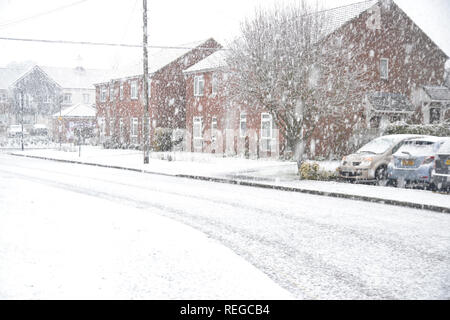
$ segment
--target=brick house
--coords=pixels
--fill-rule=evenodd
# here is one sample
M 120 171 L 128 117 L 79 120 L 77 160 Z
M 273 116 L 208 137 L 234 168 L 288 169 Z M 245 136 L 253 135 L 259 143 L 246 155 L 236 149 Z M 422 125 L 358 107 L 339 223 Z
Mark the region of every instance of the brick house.
M 317 83 L 331 92 L 339 90 L 339 73 L 346 68 L 359 68 L 362 81 L 366 84 L 364 88 L 355 89 L 351 96 L 356 98 L 339 107 L 345 109 L 345 117 L 331 116 L 320 119 L 310 138 L 306 143 L 306 151 L 309 157 L 336 157 L 351 152 L 359 145 L 380 134 L 386 123 L 402 120 L 417 119 L 422 122 L 424 118 L 423 100 L 415 97 L 417 91 L 425 86 L 443 86 L 445 66 L 448 56 L 391 0 L 372 0 L 325 11 L 329 23 L 326 27 L 325 35 L 320 42 L 321 48 L 338 48 L 336 54 L 327 61 L 332 71 L 329 75 L 323 72 Z M 263 157 L 272 156 L 276 157 L 283 153 L 286 148 L 283 139 L 270 115 L 264 109 L 244 104 L 233 106 L 220 93 L 211 95 L 213 82 L 226 81 L 227 75 L 225 57 L 226 52 L 221 52 L 209 57 L 185 71 L 187 79 L 187 125 L 191 151 L 204 152 L 212 151 Z M 203 88 L 203 95 L 199 94 L 199 88 Z M 220 142 L 212 143 L 219 136 Z M 351 104 L 358 108 L 349 108 Z
M 155 54 L 149 56 L 149 111 L 150 135 L 151 139 L 157 129 L 162 128 L 178 129 L 184 131 L 186 127 L 186 83 L 183 71 L 213 53 L 222 46 L 213 39 L 187 45 L 179 48 L 165 49 Z M 96 84 L 96 95 L 97 117 L 101 142 L 110 142 L 116 145 L 125 146 L 131 145 L 138 147 L 142 142 L 144 110 L 143 87 L 143 70 L 142 63 L 138 63 L 128 70 L 121 71 L 109 80 Z

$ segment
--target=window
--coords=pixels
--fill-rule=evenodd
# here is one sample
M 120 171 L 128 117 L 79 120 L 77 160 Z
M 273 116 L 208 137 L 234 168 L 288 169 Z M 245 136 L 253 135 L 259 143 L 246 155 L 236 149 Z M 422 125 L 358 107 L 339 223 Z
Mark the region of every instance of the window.
M 133 137 L 137 137 L 138 135 L 138 118 L 132 118 L 131 121 L 131 136 Z
M 204 92 L 204 80 L 203 76 L 195 76 L 194 79 L 194 96 L 203 96 Z
M 70 104 L 72 101 L 72 94 L 68 93 L 65 93 L 63 99 L 63 103 L 68 104 Z
M 148 95 L 149 99 L 151 97 L 151 93 L 152 79 L 149 79 L 148 82 Z
M 120 83 L 119 92 L 119 96 L 120 100 L 123 100 L 124 88 L 123 83 Z
M 107 91 L 106 87 L 102 87 L 101 89 L 100 96 L 100 100 L 101 102 L 105 102 L 106 100 Z
M 121 140 L 122 141 L 123 141 L 124 135 L 124 123 L 122 118 L 120 118 L 119 121 L 119 136 Z
M 266 113 L 262 113 L 261 116 L 261 147 L 262 151 L 270 151 L 271 142 L 272 138 L 272 118 L 270 114 Z
M 380 75 L 381 79 L 388 80 L 389 72 L 389 59 L 383 58 L 381 58 L 380 63 Z
M 440 109 L 438 108 L 431 108 L 430 111 L 430 124 L 436 124 L 440 123 Z
M 5 92 L 1 92 L 0 95 L 0 102 L 7 102 L 7 93 Z
M 90 100 L 90 95 L 88 94 L 83 94 L 83 103 L 88 104 L 89 104 Z
M 211 91 L 212 95 L 216 95 L 218 91 L 218 78 L 217 74 L 213 74 L 212 77 L 212 87 Z
M 216 141 L 217 137 L 217 117 L 212 117 L 211 126 L 211 139 L 214 143 Z
M 114 88 L 113 84 L 111 84 L 110 89 L 110 94 L 109 92 L 110 96 L 110 101 L 114 101 Z
M 131 84 L 131 99 L 135 100 L 138 99 L 138 92 L 137 81 L 132 81 Z
M 194 117 L 193 120 L 193 135 L 194 149 L 198 150 L 198 149 L 202 150 L 203 141 L 202 132 L 202 118 L 200 117 Z
M 247 118 L 245 113 L 241 113 L 240 116 L 240 137 L 243 138 L 246 136 L 247 132 Z
M 379 116 L 375 116 L 370 119 L 370 128 L 375 129 L 381 128 L 380 127 L 381 121 L 381 117 Z
M 105 123 L 105 118 L 102 117 L 98 119 L 98 123 L 100 131 L 100 133 L 103 137 L 104 136 L 106 132 Z
M 115 122 L 113 118 L 111 118 L 110 121 L 110 129 L 109 127 L 110 132 L 110 136 L 114 135 L 114 130 L 115 132 L 114 128 L 115 126 Z

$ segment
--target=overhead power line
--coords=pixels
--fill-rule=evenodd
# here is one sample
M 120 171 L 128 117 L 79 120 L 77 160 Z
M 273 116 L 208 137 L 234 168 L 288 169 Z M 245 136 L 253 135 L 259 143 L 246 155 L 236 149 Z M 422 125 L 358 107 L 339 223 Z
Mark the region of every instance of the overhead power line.
M 34 42 L 44 43 L 59 44 L 81 45 L 102 46 L 124 47 L 133 48 L 142 48 L 142 44 L 131 44 L 113 43 L 97 42 L 79 41 L 57 40 L 36 39 L 26 38 L 1 37 L 0 37 L 0 40 L 11 41 Z M 147 46 L 148 48 L 155 49 L 193 49 L 204 50 L 219 49 L 216 47 L 202 47 L 201 45 L 197 47 L 173 46 Z M 224 50 L 223 48 L 220 50 Z
M 37 18 L 43 16 L 53 13 L 78 5 L 87 1 L 89 0 L 82 0 L 77 2 L 76 2 L 47 11 L 43 12 L 27 17 L 16 20 L 11 21 L 0 24 L 0 29 L 6 28 L 7 27 L 11 25 L 23 22 Z

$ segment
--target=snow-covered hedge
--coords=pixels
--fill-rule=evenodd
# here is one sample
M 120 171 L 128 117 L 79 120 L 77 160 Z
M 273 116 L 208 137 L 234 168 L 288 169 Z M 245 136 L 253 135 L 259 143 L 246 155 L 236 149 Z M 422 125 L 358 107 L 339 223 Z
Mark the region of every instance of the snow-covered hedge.
M 398 122 L 388 126 L 384 132 L 384 135 L 399 134 L 419 134 L 436 136 L 443 137 L 450 136 L 450 122 L 440 124 L 418 125 L 410 125 L 402 122 Z
M 303 162 L 300 167 L 299 171 L 300 179 L 305 180 L 320 180 L 322 181 L 335 180 L 337 179 L 337 175 L 335 171 L 329 171 L 321 169 L 319 164 L 315 162 Z

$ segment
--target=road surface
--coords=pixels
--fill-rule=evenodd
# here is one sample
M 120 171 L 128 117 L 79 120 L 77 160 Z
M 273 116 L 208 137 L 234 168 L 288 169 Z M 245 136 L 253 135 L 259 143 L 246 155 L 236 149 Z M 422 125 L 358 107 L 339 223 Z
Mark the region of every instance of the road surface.
M 100 199 L 128 208 L 143 210 L 149 214 L 162 215 L 199 230 L 215 241 L 225 246 L 263 272 L 277 284 L 299 299 L 450 299 L 450 215 L 372 203 L 201 181 L 78 165 L 9 156 L 0 154 L 0 192 L 18 183 L 29 183 L 72 195 L 81 194 Z M 52 202 L 52 194 L 43 194 L 42 196 Z M 101 208 L 92 208 L 91 215 L 96 215 Z M 76 209 L 78 203 L 70 203 L 71 207 Z M 34 214 L 39 218 L 39 207 Z M 80 236 L 85 231 L 79 230 Z

